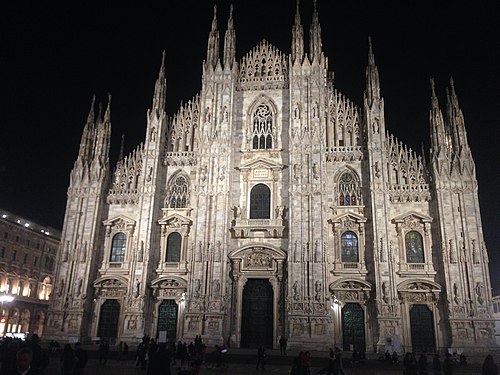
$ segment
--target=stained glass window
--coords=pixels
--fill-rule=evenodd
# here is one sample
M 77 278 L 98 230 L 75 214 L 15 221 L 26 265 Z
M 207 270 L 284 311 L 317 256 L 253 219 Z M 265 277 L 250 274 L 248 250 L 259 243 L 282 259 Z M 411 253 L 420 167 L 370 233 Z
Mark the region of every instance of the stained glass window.
M 416 231 L 410 231 L 405 235 L 406 255 L 406 259 L 407 263 L 424 263 L 423 239 L 420 233 Z
M 338 201 L 340 206 L 347 206 L 356 205 L 360 204 L 360 196 L 358 180 L 354 174 L 349 171 L 342 174 L 339 179 L 338 186 L 339 193 L 338 197 Z
M 342 234 L 341 239 L 341 262 L 359 262 L 358 249 L 358 239 L 355 233 L 351 231 L 347 231 Z
M 113 236 L 112 245 L 110 257 L 110 262 L 123 262 L 124 260 L 126 245 L 126 236 L 124 233 L 120 232 Z
M 181 247 L 182 239 L 180 234 L 176 232 L 169 234 L 167 241 L 166 262 L 179 262 L 180 260 Z
M 252 145 L 253 149 L 269 149 L 273 147 L 273 140 L 272 136 L 273 128 L 273 116 L 271 110 L 269 106 L 264 104 L 259 105 L 254 113 L 252 133 L 253 135 L 252 140 L 253 138 Z
M 169 200 L 168 204 L 169 208 L 185 208 L 188 204 L 188 200 L 189 192 L 187 179 L 183 176 L 177 176 L 171 184 L 169 188 Z
M 264 184 L 259 184 L 252 188 L 250 195 L 250 219 L 270 219 L 270 204 L 271 194 L 270 190 L 268 186 Z

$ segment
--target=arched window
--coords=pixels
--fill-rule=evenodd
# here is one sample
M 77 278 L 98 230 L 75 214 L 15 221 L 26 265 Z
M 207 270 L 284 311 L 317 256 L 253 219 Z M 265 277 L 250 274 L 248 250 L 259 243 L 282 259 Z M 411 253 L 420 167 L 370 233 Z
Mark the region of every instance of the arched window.
M 270 219 L 270 206 L 271 194 L 270 190 L 268 186 L 264 184 L 258 184 L 252 188 L 250 195 L 250 219 Z
M 273 147 L 273 140 L 272 136 L 273 126 L 273 117 L 272 112 L 269 106 L 264 104 L 260 104 L 257 108 L 254 113 L 253 120 L 252 137 L 252 149 L 269 149 Z
M 126 245 L 126 236 L 124 233 L 120 232 L 121 233 L 118 233 L 113 237 L 110 258 L 110 262 L 123 262 L 124 260 Z
M 176 232 L 174 232 L 169 235 L 167 239 L 166 260 L 166 262 L 179 262 L 180 260 L 181 246 L 182 239 L 180 234 Z
M 341 262 L 359 262 L 358 249 L 358 239 L 355 233 L 350 231 L 346 231 L 341 236 Z
M 187 178 L 181 175 L 176 177 L 174 181 L 170 184 L 169 191 L 168 196 L 169 194 L 168 207 L 171 208 L 183 208 L 187 207 L 188 203 L 188 199 L 189 193 Z
M 352 172 L 349 171 L 342 174 L 339 179 L 338 184 L 338 204 L 341 206 L 352 206 L 360 204 L 360 190 L 358 185 L 358 181 L 356 177 Z
M 406 259 L 407 263 L 424 263 L 423 239 L 420 233 L 416 231 L 410 231 L 405 235 L 406 255 Z

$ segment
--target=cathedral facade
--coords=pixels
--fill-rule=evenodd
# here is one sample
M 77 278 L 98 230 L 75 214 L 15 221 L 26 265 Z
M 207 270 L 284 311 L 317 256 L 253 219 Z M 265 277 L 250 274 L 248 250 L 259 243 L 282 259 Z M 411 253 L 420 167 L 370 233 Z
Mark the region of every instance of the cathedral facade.
M 281 335 L 288 338 L 289 347 L 314 348 L 331 346 L 370 351 L 384 349 L 433 350 L 443 348 L 486 348 L 494 343 L 494 325 L 487 251 L 484 244 L 474 162 L 468 144 L 464 119 L 452 81 L 443 110 L 431 85 L 430 129 L 431 145 L 428 162 L 386 130 L 377 66 L 370 42 L 363 103 L 355 104 L 337 90 L 323 54 L 318 13 L 314 8 L 307 47 L 297 5 L 289 56 L 264 40 L 237 61 L 232 11 L 221 43 L 215 11 L 198 94 L 170 117 L 166 112 L 166 71 L 162 62 L 145 131 L 145 140 L 111 167 L 108 156 L 111 132 L 110 101 L 102 115 L 91 108 L 82 136 L 78 156 L 71 174 L 54 290 L 44 336 L 60 340 L 106 338 L 137 343 L 145 334 L 159 339 L 191 341 L 198 335 L 211 345 L 228 341 L 236 347 L 276 346 Z

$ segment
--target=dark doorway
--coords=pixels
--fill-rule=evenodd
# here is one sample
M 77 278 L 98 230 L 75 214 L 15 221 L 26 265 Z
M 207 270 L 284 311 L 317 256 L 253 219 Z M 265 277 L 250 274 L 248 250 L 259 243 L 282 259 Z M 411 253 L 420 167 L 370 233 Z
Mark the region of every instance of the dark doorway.
M 261 345 L 265 345 L 266 348 L 273 348 L 273 292 L 271 284 L 268 279 L 249 279 L 246 284 L 243 291 L 241 327 L 241 347 L 246 348 L 257 348 Z
M 98 332 L 98 336 L 101 338 L 116 338 L 118 333 L 118 326 L 120 315 L 120 305 L 118 301 L 114 299 L 108 299 L 102 304 L 100 314 Z
M 429 353 L 434 352 L 436 347 L 435 340 L 434 321 L 432 312 L 426 304 L 416 304 L 411 307 L 410 312 L 411 338 L 413 352 L 422 352 L 426 351 Z
M 177 303 L 173 300 L 164 300 L 159 307 L 158 318 L 157 335 L 161 331 L 167 331 L 167 338 L 169 342 L 175 342 L 176 340 L 177 325 L 178 313 L 178 307 Z
M 343 343 L 343 350 L 348 351 L 355 349 L 358 351 L 365 351 L 365 341 L 364 318 L 364 312 L 362 308 L 359 304 L 351 303 L 346 303 L 342 309 L 342 321 Z

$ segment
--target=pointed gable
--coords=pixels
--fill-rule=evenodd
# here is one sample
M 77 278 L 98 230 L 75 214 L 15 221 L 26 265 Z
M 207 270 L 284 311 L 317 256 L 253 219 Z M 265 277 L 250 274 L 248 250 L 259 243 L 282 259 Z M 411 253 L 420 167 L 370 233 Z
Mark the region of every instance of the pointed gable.
M 286 55 L 280 51 L 264 39 L 258 45 L 245 56 L 241 60 L 239 65 L 238 84 L 238 89 L 243 90 L 267 89 L 280 88 L 288 88 L 288 61 Z

